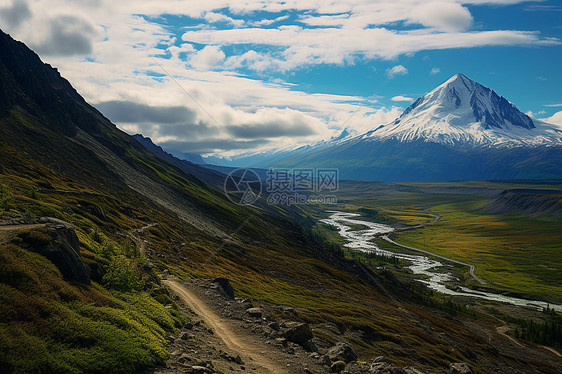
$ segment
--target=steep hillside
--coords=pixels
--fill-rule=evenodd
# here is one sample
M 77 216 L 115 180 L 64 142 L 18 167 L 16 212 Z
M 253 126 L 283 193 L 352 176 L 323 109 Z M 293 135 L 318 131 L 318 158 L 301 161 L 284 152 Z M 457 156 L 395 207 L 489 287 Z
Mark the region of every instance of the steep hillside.
M 153 142 L 149 137 L 145 137 L 141 134 L 137 134 L 132 136 L 147 149 L 170 163 L 175 165 L 187 172 L 199 178 L 216 187 L 221 188 L 223 187 L 226 176 L 221 173 L 213 171 L 198 165 L 185 159 L 181 159 L 165 151 L 160 147 L 153 143 Z

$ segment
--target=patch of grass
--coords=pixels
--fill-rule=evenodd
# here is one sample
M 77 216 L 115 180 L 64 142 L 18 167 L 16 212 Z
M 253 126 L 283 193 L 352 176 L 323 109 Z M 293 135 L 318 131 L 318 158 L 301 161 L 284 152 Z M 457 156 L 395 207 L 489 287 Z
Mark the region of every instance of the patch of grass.
M 41 256 L 13 245 L 0 246 L 0 356 L 0 367 L 16 373 L 49 372 L 66 372 L 70 373 L 99 372 L 132 373 L 143 367 L 161 364 L 167 356 L 164 336 L 173 330 L 176 319 L 170 312 L 146 293 L 109 293 L 97 285 L 90 286 L 74 285 L 65 282 L 54 265 Z
M 488 286 L 500 290 L 521 294 L 562 298 L 562 255 L 559 250 L 562 239 L 562 233 L 559 229 L 559 222 L 539 217 L 527 217 L 512 215 L 489 215 L 476 210 L 477 204 L 453 203 L 432 208 L 432 211 L 442 216 L 441 220 L 423 229 L 399 233 L 396 240 L 402 244 L 421 248 L 475 265 L 477 275 L 489 282 Z M 544 267 L 546 259 L 548 267 Z
M 34 247 L 40 247 L 44 246 L 48 244 L 52 241 L 52 237 L 46 228 L 36 228 L 27 231 L 23 231 L 18 233 L 16 237 L 20 241 L 22 241 Z
M 419 248 L 475 265 L 477 275 L 489 282 L 486 286 L 496 291 L 541 298 L 553 302 L 559 302 L 562 298 L 562 253 L 559 249 L 562 242 L 562 233 L 559 228 L 561 220 L 550 216 L 494 215 L 485 213 L 482 208 L 490 195 L 489 189 L 506 189 L 517 188 L 560 189 L 560 184 L 542 183 L 465 182 L 389 184 L 356 182 L 342 185 L 339 193 L 347 199 L 342 208 L 350 211 L 368 209 L 383 212 L 400 223 L 411 225 L 429 222 L 434 218 L 431 214 L 442 216 L 440 220 L 421 229 L 394 233 L 396 241 L 402 244 Z M 454 193 L 446 193 L 446 188 L 454 188 Z

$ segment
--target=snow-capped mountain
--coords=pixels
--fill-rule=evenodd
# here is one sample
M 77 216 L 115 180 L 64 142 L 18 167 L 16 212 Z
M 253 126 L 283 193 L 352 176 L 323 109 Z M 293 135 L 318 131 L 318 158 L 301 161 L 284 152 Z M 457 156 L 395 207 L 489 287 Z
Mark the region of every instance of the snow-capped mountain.
M 492 90 L 468 78 L 462 74 L 457 74 L 426 95 L 418 99 L 394 121 L 366 134 L 361 138 L 394 139 L 404 142 L 419 140 L 458 146 L 502 146 L 533 145 L 562 143 L 562 132 L 554 127 L 539 121 L 535 124 L 530 117 L 520 111 L 506 99 L 498 95 Z
M 532 119 L 520 111 L 506 99 L 487 88 L 461 74 L 457 74 L 426 95 L 418 99 L 395 120 L 359 136 L 345 136 L 314 145 L 300 152 L 288 154 L 284 159 L 270 160 L 267 166 L 292 167 L 330 167 L 339 169 L 341 178 L 387 181 L 428 181 L 514 179 L 562 179 L 562 131 L 556 126 Z

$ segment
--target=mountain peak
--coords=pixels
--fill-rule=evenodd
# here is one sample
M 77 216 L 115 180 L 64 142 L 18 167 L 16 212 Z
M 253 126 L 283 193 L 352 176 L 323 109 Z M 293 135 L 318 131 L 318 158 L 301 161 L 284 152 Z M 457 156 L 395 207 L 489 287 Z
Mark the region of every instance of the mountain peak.
M 530 144 L 553 141 L 560 143 L 560 134 L 545 128 L 537 129 L 531 118 L 520 111 L 506 99 L 492 90 L 469 78 L 461 73 L 457 73 L 446 81 L 424 96 L 419 98 L 413 103 L 394 121 L 371 132 L 370 136 L 381 138 L 394 138 L 403 141 L 420 140 L 446 144 L 497 145 Z
M 465 81 L 474 82 L 474 81 L 470 79 L 465 75 L 461 73 L 457 73 L 447 80 L 444 84 L 447 84 L 456 81 Z

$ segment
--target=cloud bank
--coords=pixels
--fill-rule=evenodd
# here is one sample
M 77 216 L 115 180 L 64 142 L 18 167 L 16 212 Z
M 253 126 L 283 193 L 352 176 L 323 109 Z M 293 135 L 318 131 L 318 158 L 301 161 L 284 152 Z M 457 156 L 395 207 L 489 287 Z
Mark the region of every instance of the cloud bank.
M 313 0 L 248 0 L 243 2 L 220 0 L 133 0 L 125 2 L 102 0 L 71 1 L 67 0 L 14 0 L 0 7 L 0 26 L 36 50 L 42 58 L 59 68 L 85 98 L 126 131 L 143 133 L 159 143 L 187 152 L 239 152 L 270 147 L 289 147 L 329 138 L 343 124 L 358 131 L 366 131 L 393 120 L 403 109 L 392 104 L 412 101 L 410 96 L 395 96 L 388 99 L 392 106 L 387 107 L 361 96 L 315 93 L 285 82 L 295 72 L 321 65 L 351 66 L 359 62 L 380 61 L 396 65 L 380 69 L 381 79 L 400 81 L 411 78 L 407 67 L 394 60 L 422 51 L 491 46 L 548 46 L 561 44 L 559 40 L 526 30 L 479 29 L 469 6 L 500 6 L 525 2 L 521 0 L 397 0 L 393 1 L 339 0 L 324 2 Z M 440 69 L 434 66 L 429 75 L 440 74 Z

